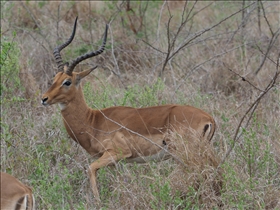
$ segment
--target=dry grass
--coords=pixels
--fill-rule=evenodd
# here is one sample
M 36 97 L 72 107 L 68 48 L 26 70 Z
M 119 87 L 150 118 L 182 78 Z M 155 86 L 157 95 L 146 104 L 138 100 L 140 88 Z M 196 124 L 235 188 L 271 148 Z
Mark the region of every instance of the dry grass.
M 179 193 L 180 197 L 190 199 L 193 204 L 198 202 L 205 208 L 210 209 L 222 207 L 221 193 L 223 182 L 222 174 L 223 170 L 218 168 L 220 162 L 220 158 L 214 148 L 213 145 L 206 141 L 200 141 L 195 138 L 178 137 L 177 135 L 175 145 L 176 149 L 174 153 L 184 163 L 184 167 L 180 164 L 175 168 L 169 176 L 170 182 L 172 189 L 173 193 Z M 191 195 L 194 190 L 196 193 L 188 198 L 188 195 Z
M 99 171 L 99 187 L 104 208 L 113 209 L 280 209 L 280 173 L 280 102 L 279 77 L 274 88 L 263 97 L 246 128 L 236 143 L 234 148 L 218 171 L 217 167 L 232 144 L 233 137 L 241 118 L 261 92 L 247 82 L 242 80 L 240 75 L 260 89 L 264 89 L 272 78 L 276 70 L 275 64 L 270 59 L 277 61 L 280 47 L 279 35 L 268 52 L 268 58 L 261 66 L 264 55 L 273 36 L 271 32 L 279 33 L 279 2 L 263 2 L 265 14 L 261 11 L 259 28 L 257 7 L 245 9 L 246 24 L 241 28 L 242 14 L 238 13 L 195 39 L 169 61 L 160 79 L 158 75 L 162 69 L 168 46 L 167 25 L 170 18 L 166 2 L 129 2 L 134 12 L 134 22 L 129 22 L 129 16 L 125 2 L 91 2 L 87 1 L 57 2 L 1 2 L 1 42 L 5 38 L 11 42 L 14 30 L 16 34 L 14 40 L 20 50 L 18 76 L 24 89 L 15 89 L 13 94 L 26 100 L 8 99 L 1 94 L 1 171 L 7 171 L 25 183 L 33 187 L 39 209 L 92 209 L 96 208 L 85 169 L 94 160 L 67 136 L 57 106 L 45 108 L 40 105 L 40 96 L 49 86 L 56 71 L 52 51 L 56 44 L 66 40 L 71 32 L 75 17 L 79 15 L 78 28 L 76 37 L 69 47 L 62 52 L 65 60 L 70 60 L 89 50 L 97 49 L 104 31 L 105 23 L 110 22 L 109 39 L 105 53 L 78 66 L 77 71 L 86 68 L 88 64 L 98 64 L 99 68 L 85 82 L 85 93 L 87 100 L 98 107 L 125 104 L 139 107 L 154 104 L 171 103 L 188 104 L 201 108 L 214 116 L 218 127 L 211 144 L 177 137 L 182 149 L 175 154 L 184 162 L 184 167 L 173 160 L 141 165 L 122 164 Z M 212 26 L 242 8 L 242 2 L 190 2 L 187 6 L 188 12 L 194 6 L 192 19 L 184 26 L 175 43 L 175 48 L 183 44 L 201 30 Z M 171 39 L 180 26 L 184 2 L 168 2 L 172 17 L 169 30 Z M 1 79 L 1 83 L 13 88 L 13 77 L 7 81 Z M 142 20 L 144 25 L 136 33 L 131 29 L 138 28 Z M 261 65 L 260 71 L 255 73 Z

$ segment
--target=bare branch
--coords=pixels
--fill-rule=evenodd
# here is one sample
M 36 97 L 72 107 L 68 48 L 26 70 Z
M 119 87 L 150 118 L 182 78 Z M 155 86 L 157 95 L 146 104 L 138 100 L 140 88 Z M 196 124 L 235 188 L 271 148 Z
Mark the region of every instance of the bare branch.
M 224 66 L 230 71 L 234 73 L 236 75 L 242 79 L 242 81 L 246 81 L 248 83 L 253 87 L 259 91 L 264 92 L 264 90 L 262 90 L 257 87 L 244 77 L 242 76 L 238 73 L 231 69 L 223 62 Z
M 267 18 L 263 4 L 261 0 L 259 2 L 262 10 L 263 12 L 264 17 L 266 22 L 269 27 L 269 29 L 271 33 L 272 36 L 274 36 L 274 33 L 270 24 Z
M 212 57 L 198 64 L 194 67 L 193 67 L 191 71 L 187 72 L 184 76 L 181 77 L 183 77 L 182 81 L 184 81 L 186 80 L 187 77 L 188 79 L 188 75 L 189 76 L 197 69 L 201 66 L 210 61 L 216 58 L 224 55 L 239 48 L 240 48 L 240 44 L 239 46 L 233 48 L 219 54 L 215 55 Z M 175 97 L 175 94 L 180 87 L 183 83 L 184 82 L 182 82 L 175 88 L 174 95 Z
M 184 48 L 187 46 L 194 40 L 205 33 L 211 30 L 219 25 L 232 17 L 240 12 L 256 3 L 254 2 L 230 15 L 212 26 L 205 29 L 194 34 L 192 38 L 188 39 L 185 43 L 181 44 L 173 53 L 170 52 L 174 50 L 175 43 L 179 34 L 181 30 L 188 20 L 189 16 L 189 14 L 185 20 L 181 20 L 181 24 L 178 29 L 172 41 L 171 43 L 170 41 L 170 36 L 169 25 L 171 18 L 169 19 L 167 31 L 168 43 L 168 47 L 165 59 L 161 70 L 159 74 L 159 77 L 161 77 L 164 70 L 168 62 L 169 61 L 178 53 Z M 198 12 L 194 14 L 193 14 L 190 19 L 194 17 Z M 205 8 L 212 4 L 212 3 L 204 7 Z M 185 13 L 185 6 L 184 9 L 183 13 L 184 13 Z M 191 10 L 192 11 L 194 7 L 194 5 Z M 183 16 L 184 15 L 182 13 L 182 18 Z M 156 50 L 160 52 L 162 51 Z
M 89 8 L 88 9 L 88 13 L 89 17 L 88 15 L 89 19 L 88 17 L 89 27 L 89 31 L 91 39 L 90 38 L 91 42 L 91 46 L 93 46 L 94 41 L 93 41 L 92 26 L 92 17 L 91 12 L 92 14 L 91 7 L 91 1 L 89 0 L 88 3 Z
M 175 34 L 176 35 L 172 38 L 172 42 L 171 40 L 170 33 L 170 23 L 173 16 L 171 15 L 169 5 L 167 5 L 168 10 L 170 18 L 169 18 L 167 26 L 167 38 L 168 44 L 167 51 L 166 55 L 165 60 L 163 63 L 162 69 L 161 70 L 159 74 L 159 77 L 161 77 L 164 70 L 169 60 L 168 59 L 170 54 L 174 48 L 175 44 L 176 41 L 178 36 L 182 29 L 184 27 L 188 20 L 187 17 L 184 21 L 184 16 L 186 9 L 187 1 L 184 5 L 184 10 L 183 8 L 181 23 Z M 195 4 L 194 4 L 192 8 L 193 9 Z M 189 16 L 190 15 L 186 16 L 189 17 Z
M 150 47 L 156 51 L 157 51 L 163 54 L 168 54 L 166 52 L 162 52 L 162 51 L 154 47 L 150 44 L 144 40 L 142 38 L 141 42 L 142 41 Z
M 168 47 L 165 59 L 161 70 L 159 74 L 159 77 L 161 77 L 163 72 L 164 71 L 167 64 L 171 59 L 170 55 L 173 50 L 174 50 L 175 44 L 179 35 L 183 28 L 189 20 L 191 19 L 197 14 L 204 9 L 211 5 L 212 3 L 209 4 L 201 9 L 197 12 L 193 14 L 191 18 L 189 19 L 189 17 L 195 6 L 197 2 L 197 0 L 193 5 L 190 11 L 185 19 L 184 20 L 184 15 L 186 11 L 186 9 L 187 1 L 184 5 L 183 11 L 182 12 L 182 16 L 181 23 L 175 34 L 174 38 L 173 36 L 171 43 L 170 40 L 170 22 L 172 17 L 170 13 L 169 6 L 168 7 L 170 18 L 167 25 L 167 31 Z
M 260 102 L 263 97 L 275 86 L 278 76 L 280 75 L 279 64 L 280 52 L 277 59 L 276 71 L 273 78 L 272 79 L 265 89 L 254 102 L 248 109 L 243 116 L 240 121 L 235 132 L 233 139 L 233 143 L 228 150 L 220 163 L 218 167 L 219 169 L 221 166 L 229 156 L 236 144 L 239 138 L 242 134 L 242 130 L 240 134 L 240 130 L 243 122 L 249 113 L 251 113 L 245 127 L 244 127 L 245 129 L 248 125 L 250 120 L 251 120 L 252 116 Z
M 120 72 L 117 60 L 116 59 L 114 52 L 114 41 L 112 31 L 110 26 L 109 29 L 111 37 L 111 43 L 112 55 L 115 63 L 116 69 L 118 71 L 114 71 L 112 70 L 113 73 L 119 77 L 120 77 Z
M 279 34 L 280 36 L 280 28 L 274 33 L 273 34 L 273 35 L 271 39 L 270 40 L 269 44 L 262 60 L 261 64 L 255 72 L 255 74 L 258 74 L 261 69 L 263 66 L 270 51 L 274 45 L 274 44 L 278 39 Z M 261 48 L 258 45 L 256 46 L 259 48 Z
M 57 14 L 56 27 L 56 31 L 57 35 L 56 33 L 57 37 L 56 36 L 57 40 L 56 40 L 58 43 L 59 35 L 59 28 L 60 14 L 62 0 L 61 0 L 58 6 L 57 10 Z
M 27 6 L 26 4 L 25 4 L 21 1 L 20 1 L 22 6 L 23 6 L 30 16 L 35 24 L 35 26 L 39 28 L 39 31 L 41 31 L 41 29 L 39 23 L 37 22 L 35 17 L 34 16 L 34 15 Z
M 211 30 L 227 20 L 234 16 L 243 10 L 253 5 L 254 4 L 256 3 L 254 2 L 250 4 L 246 7 L 241 9 L 227 17 L 210 27 L 207 28 L 197 33 L 188 41 L 178 48 L 168 59 L 168 60 L 175 56 L 180 50 L 187 46 L 187 45 L 198 37 Z
M 268 56 L 267 55 L 267 59 L 268 59 L 273 63 L 276 65 L 280 65 L 277 63 L 277 60 L 276 62 Z M 264 55 L 265 55 L 265 54 L 259 46 L 257 45 L 258 50 Z
M 229 39 L 228 38 L 227 44 L 230 43 L 233 39 L 235 35 L 236 35 L 240 28 L 242 29 L 241 32 L 241 36 L 244 37 L 244 29 L 247 21 L 249 17 L 253 10 L 250 13 L 249 11 L 245 17 L 245 8 L 242 12 L 242 18 L 241 23 L 240 23 L 235 31 Z M 247 1 L 243 0 L 242 7 L 243 9 L 245 6 L 245 2 Z M 243 38 L 242 39 L 243 41 Z

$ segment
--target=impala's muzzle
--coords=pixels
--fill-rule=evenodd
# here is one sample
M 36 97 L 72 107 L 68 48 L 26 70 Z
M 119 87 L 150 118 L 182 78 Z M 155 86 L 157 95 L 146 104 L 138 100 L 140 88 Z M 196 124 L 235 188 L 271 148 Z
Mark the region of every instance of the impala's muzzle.
M 47 99 L 48 101 L 48 97 L 44 97 L 46 98 L 42 98 L 41 101 L 42 105 L 46 106 L 47 104 L 48 106 Z

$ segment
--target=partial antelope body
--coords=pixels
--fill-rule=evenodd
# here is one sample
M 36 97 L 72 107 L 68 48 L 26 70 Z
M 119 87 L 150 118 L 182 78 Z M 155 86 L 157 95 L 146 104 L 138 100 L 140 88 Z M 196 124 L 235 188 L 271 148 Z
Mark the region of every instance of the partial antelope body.
M 96 182 L 96 173 L 99 168 L 113 164 L 120 160 L 125 159 L 129 162 L 142 162 L 146 160 L 154 159 L 158 156 L 163 157 L 163 148 L 168 148 L 173 139 L 167 137 L 170 131 L 175 132 L 181 135 L 195 136 L 202 140 L 206 140 L 210 141 L 215 131 L 215 123 L 213 118 L 205 112 L 197 108 L 191 106 L 173 105 L 166 105 L 143 108 L 122 107 L 120 106 L 107 108 L 99 110 L 95 110 L 88 107 L 84 98 L 80 81 L 92 71 L 95 67 L 78 73 L 73 71 L 76 65 L 80 62 L 86 59 L 97 55 L 103 52 L 106 42 L 108 25 L 106 28 L 102 46 L 99 50 L 80 56 L 69 64 L 71 65 L 63 64 L 60 52 L 63 48 L 70 44 L 74 37 L 76 28 L 77 18 L 76 18 L 72 34 L 69 40 L 54 50 L 54 54 L 58 67 L 59 72 L 55 76 L 53 83 L 46 93 L 42 97 L 42 104 L 46 106 L 54 104 L 59 104 L 64 124 L 67 130 L 68 134 L 90 154 L 95 157 L 99 157 L 99 159 L 90 165 L 89 175 L 94 196 L 99 201 L 99 195 Z
M 34 210 L 35 208 L 35 200 L 31 189 L 12 176 L 6 173 L 2 172 L 1 173 L 1 210 Z

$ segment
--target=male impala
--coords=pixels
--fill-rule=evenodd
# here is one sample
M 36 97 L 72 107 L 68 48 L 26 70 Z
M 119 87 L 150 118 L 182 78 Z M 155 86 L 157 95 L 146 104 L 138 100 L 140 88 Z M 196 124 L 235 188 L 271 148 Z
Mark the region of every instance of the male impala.
M 143 162 L 146 160 L 154 159 L 159 156 L 163 158 L 164 151 L 169 147 L 170 149 L 170 143 L 173 139 L 167 137 L 170 131 L 175 132 L 181 135 L 187 135 L 191 136 L 194 132 L 198 138 L 210 141 L 215 131 L 215 123 L 212 117 L 203 111 L 194 107 L 178 105 L 166 105 L 143 108 L 121 107 L 119 106 L 95 110 L 88 107 L 85 101 L 80 81 L 97 67 L 80 72 L 73 72 L 76 65 L 82 61 L 102 53 L 106 43 L 108 25 L 106 28 L 102 46 L 99 50 L 78 57 L 69 64 L 63 64 L 60 51 L 72 42 L 75 35 L 77 19 L 76 18 L 72 34 L 68 41 L 54 49 L 54 55 L 59 71 L 55 77 L 53 83 L 46 93 L 42 97 L 42 104 L 46 106 L 54 104 L 59 104 L 64 124 L 69 135 L 74 140 L 79 144 L 91 155 L 100 158 L 90 165 L 89 175 L 94 196 L 99 201 L 99 195 L 96 180 L 96 173 L 99 168 L 116 163 L 120 160 L 125 159 L 129 162 Z
M 34 198 L 32 194 L 32 190 L 28 187 L 12 176 L 6 173 L 2 172 L 1 173 L 1 210 L 34 210 L 35 208 L 35 202 Z

